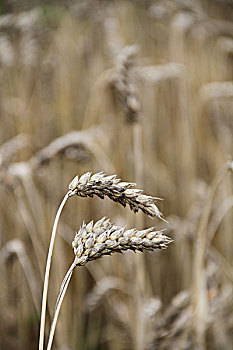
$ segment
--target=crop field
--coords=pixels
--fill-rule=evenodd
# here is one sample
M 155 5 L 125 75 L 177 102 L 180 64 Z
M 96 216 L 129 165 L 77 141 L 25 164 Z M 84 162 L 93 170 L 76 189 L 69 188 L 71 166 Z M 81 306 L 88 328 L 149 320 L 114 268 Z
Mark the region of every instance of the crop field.
M 229 0 L 120 0 L 116 1 L 92 0 L 49 1 L 41 0 L 1 0 L 0 5 L 0 274 L 0 350 L 54 349 L 64 350 L 232 350 L 233 346 L 233 2 Z M 50 272 L 47 301 L 42 302 L 45 277 L 46 262 Z M 51 269 L 47 257 L 52 232 L 57 233 L 51 257 Z M 61 211 L 55 217 L 60 203 L 65 204 Z

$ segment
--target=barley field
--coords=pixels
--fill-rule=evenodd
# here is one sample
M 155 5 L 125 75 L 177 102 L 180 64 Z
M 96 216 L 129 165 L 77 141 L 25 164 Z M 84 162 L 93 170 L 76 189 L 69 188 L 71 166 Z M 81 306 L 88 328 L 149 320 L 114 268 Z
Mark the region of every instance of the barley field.
M 0 350 L 54 349 L 63 350 L 229 350 L 233 348 L 233 66 L 233 0 L 120 0 L 116 1 L 92 0 L 49 1 L 41 0 L 1 0 L 0 5 L 0 309 Z M 57 234 L 52 255 L 47 301 L 44 344 L 39 346 L 43 287 L 47 256 L 52 231 Z M 56 225 L 55 217 L 61 202 L 63 207 Z

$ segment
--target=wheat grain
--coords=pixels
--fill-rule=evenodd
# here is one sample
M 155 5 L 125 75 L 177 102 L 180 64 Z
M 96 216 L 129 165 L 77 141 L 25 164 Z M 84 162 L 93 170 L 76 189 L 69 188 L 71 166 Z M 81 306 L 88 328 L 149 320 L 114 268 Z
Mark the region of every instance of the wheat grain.
M 121 180 L 116 178 L 116 175 L 107 176 L 102 172 L 97 173 L 93 175 L 89 171 L 80 177 L 76 176 L 69 185 L 69 196 L 76 195 L 82 197 L 92 197 L 95 195 L 102 199 L 106 196 L 115 201 L 126 207 L 127 203 L 135 213 L 141 210 L 146 214 L 152 217 L 158 217 L 165 221 L 162 214 L 154 202 L 160 198 L 149 196 L 142 194 L 142 190 L 132 188 L 136 184 L 127 182 L 121 182 Z

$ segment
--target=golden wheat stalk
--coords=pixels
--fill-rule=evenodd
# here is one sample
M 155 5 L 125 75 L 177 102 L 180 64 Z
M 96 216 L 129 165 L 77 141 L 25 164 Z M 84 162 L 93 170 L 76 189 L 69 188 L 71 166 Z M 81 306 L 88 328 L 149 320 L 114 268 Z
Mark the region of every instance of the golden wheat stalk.
M 151 251 L 157 249 L 163 249 L 167 248 L 168 244 L 172 242 L 172 239 L 163 234 L 163 231 L 158 231 L 153 227 L 144 230 L 130 229 L 123 228 L 111 223 L 108 218 L 104 217 L 98 221 L 94 225 L 93 220 L 87 224 L 84 223 L 76 234 L 72 243 L 73 248 L 74 250 L 75 258 L 64 278 L 56 301 L 54 314 L 49 336 L 47 350 L 51 349 L 57 321 L 61 306 L 67 289 L 74 270 L 76 266 L 82 266 L 91 261 L 116 252 L 121 253 L 126 250 L 138 251 L 142 251 L 146 250 Z
M 43 290 L 42 300 L 41 317 L 40 325 L 39 346 L 39 350 L 43 350 L 44 348 L 44 335 L 45 327 L 46 309 L 47 299 L 48 289 L 50 270 L 53 251 L 56 234 L 58 222 L 63 208 L 69 196 L 69 192 L 68 192 L 63 199 L 57 211 L 52 231 L 49 248 L 46 264 L 46 265 Z

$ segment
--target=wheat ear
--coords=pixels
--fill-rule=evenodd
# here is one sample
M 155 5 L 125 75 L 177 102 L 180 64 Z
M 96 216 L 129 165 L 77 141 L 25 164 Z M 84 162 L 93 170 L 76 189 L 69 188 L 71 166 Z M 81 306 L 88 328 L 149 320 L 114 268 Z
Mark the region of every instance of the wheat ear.
M 78 266 L 83 266 L 88 262 L 100 258 L 104 255 L 110 255 L 115 252 L 122 252 L 126 250 L 141 251 L 148 250 L 150 251 L 156 249 L 165 249 L 172 240 L 163 234 L 163 231 L 158 231 L 153 227 L 142 230 L 131 229 L 127 230 L 111 223 L 109 219 L 105 217 L 95 223 L 92 221 L 86 225 L 85 222 L 76 234 L 72 244 L 74 250 L 75 258 L 74 263 Z
M 129 229 L 123 228 L 111 223 L 108 218 L 104 217 L 98 221 L 94 225 L 93 220 L 87 224 L 84 223 L 76 234 L 72 244 L 74 250 L 75 258 L 64 278 L 62 283 L 60 289 L 56 302 L 53 320 L 51 325 L 48 343 L 47 350 L 51 349 L 57 321 L 61 306 L 67 289 L 75 267 L 84 265 L 90 261 L 103 257 L 105 255 L 111 255 L 112 253 L 119 252 L 121 253 L 126 250 L 139 251 L 161 249 L 167 248 L 168 244 L 172 242 L 172 239 L 163 234 L 163 231 L 158 231 L 153 227 L 143 230 Z
M 92 197 L 95 195 L 102 199 L 106 196 L 112 200 L 119 203 L 125 207 L 128 204 L 131 210 L 136 213 L 140 210 L 146 214 L 152 217 L 158 217 L 163 220 L 166 221 L 156 205 L 155 204 L 156 200 L 161 199 L 143 194 L 142 195 L 142 190 L 133 188 L 136 184 L 135 183 L 123 182 L 114 175 L 107 176 L 102 172 L 97 173 L 93 175 L 91 172 L 87 172 L 79 178 L 80 177 L 76 176 L 69 185 L 70 195 L 75 195 L 82 197 Z

